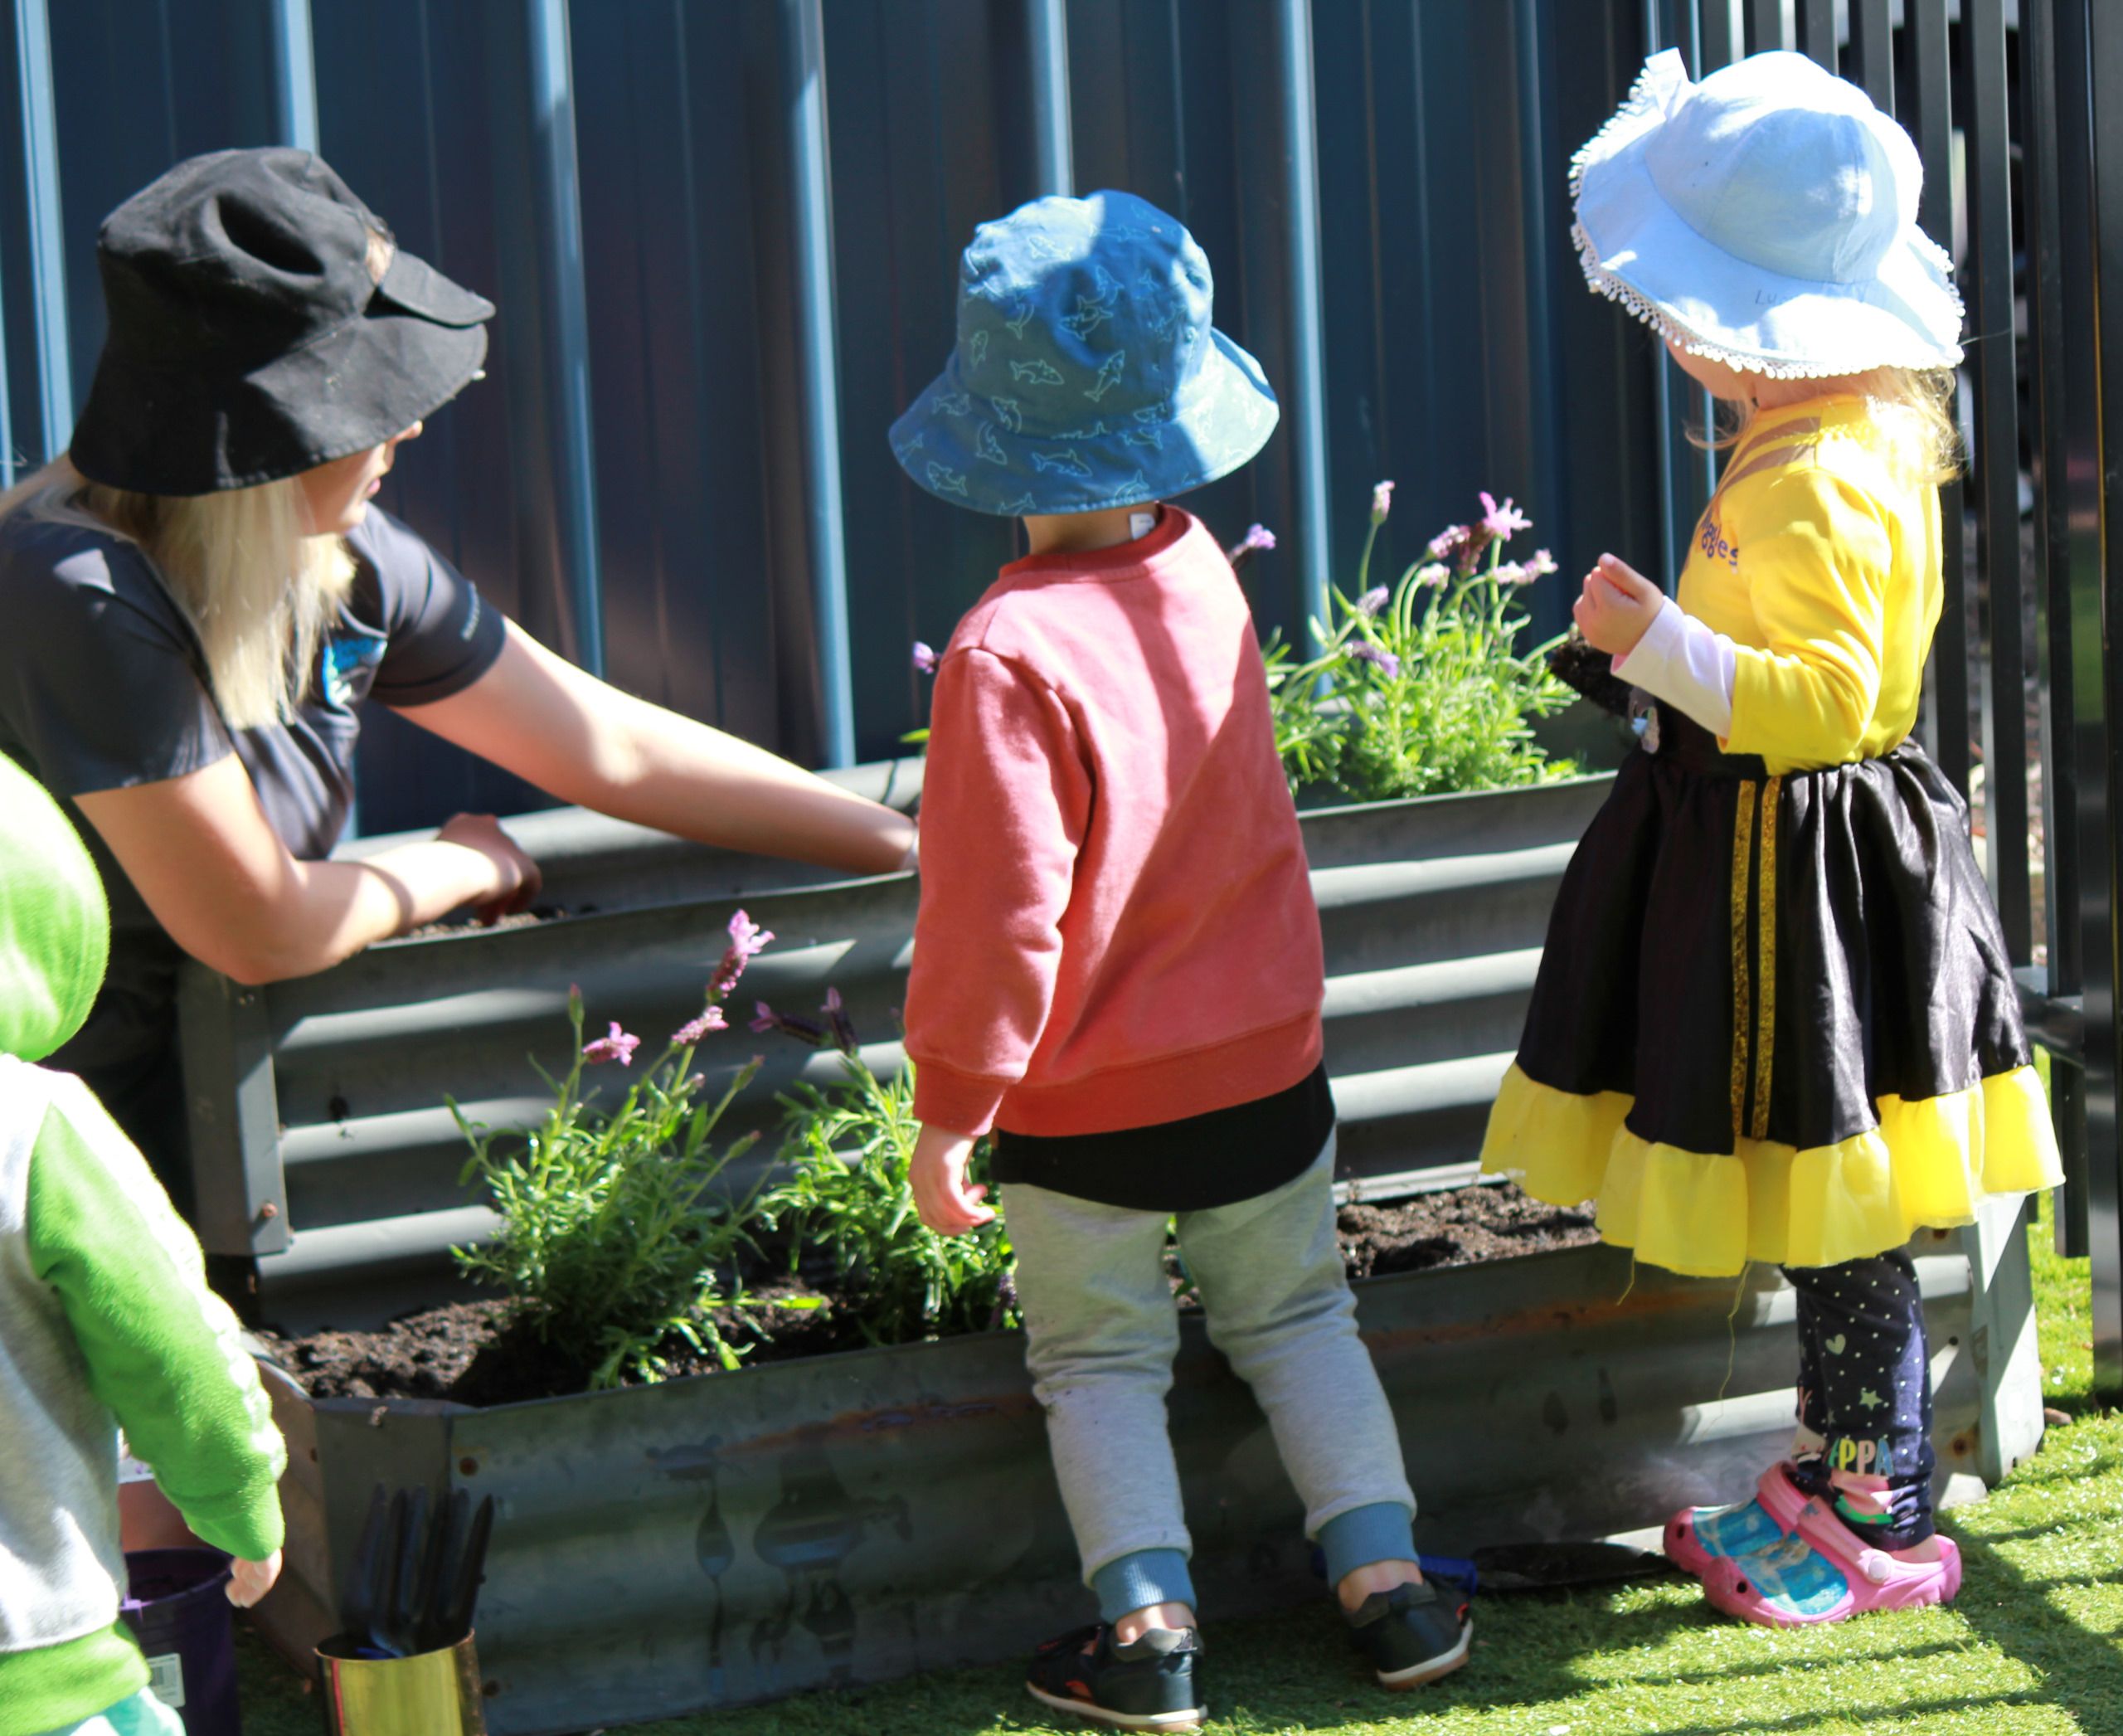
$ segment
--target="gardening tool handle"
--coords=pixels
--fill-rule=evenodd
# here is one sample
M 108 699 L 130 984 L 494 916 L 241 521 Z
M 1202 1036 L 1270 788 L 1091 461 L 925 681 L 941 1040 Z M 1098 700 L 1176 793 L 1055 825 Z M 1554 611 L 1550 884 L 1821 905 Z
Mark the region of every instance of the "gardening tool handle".
M 380 1481 L 374 1486 L 364 1525 L 342 1583 L 340 1613 L 343 1631 L 377 1643 L 383 1552 L 386 1531 L 386 1490 Z
M 470 1633 L 495 1515 L 494 1497 L 484 1496 L 472 1518 L 446 1603 L 438 1613 L 438 1627 L 445 1636 L 441 1643 L 453 1643 Z

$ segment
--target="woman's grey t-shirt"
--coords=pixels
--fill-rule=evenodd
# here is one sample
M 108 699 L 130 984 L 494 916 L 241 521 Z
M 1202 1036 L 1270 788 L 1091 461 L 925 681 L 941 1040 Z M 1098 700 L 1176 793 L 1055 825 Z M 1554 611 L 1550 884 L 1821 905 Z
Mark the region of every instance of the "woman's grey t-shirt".
M 112 911 L 112 946 L 107 981 L 86 1026 L 51 1062 L 82 1076 L 182 1198 L 182 1097 L 172 1016 L 178 949 L 163 931 L 73 798 L 184 776 L 235 752 L 246 768 L 268 821 L 296 858 L 320 859 L 338 842 L 352 805 L 359 705 L 369 698 L 392 707 L 425 704 L 462 690 L 493 665 L 503 646 L 505 621 L 440 555 L 401 523 L 372 506 L 363 525 L 346 538 L 355 561 L 356 581 L 324 639 L 297 717 L 284 725 L 232 732 L 220 719 L 190 623 L 137 544 L 80 522 L 13 513 L 0 523 L 0 746 L 69 807 L 101 871 Z

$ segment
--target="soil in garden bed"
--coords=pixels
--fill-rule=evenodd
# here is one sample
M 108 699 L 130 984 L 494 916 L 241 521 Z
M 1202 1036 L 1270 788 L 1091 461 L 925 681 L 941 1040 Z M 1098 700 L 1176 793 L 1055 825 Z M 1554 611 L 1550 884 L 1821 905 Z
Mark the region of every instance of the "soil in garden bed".
M 260 1332 L 266 1351 L 315 1398 L 412 1398 L 487 1406 L 582 1391 L 587 1372 L 556 1356 L 517 1321 L 512 1302 L 485 1300 L 450 1303 L 409 1314 L 375 1331 L 323 1331 L 294 1339 Z M 1597 1241 L 1589 1211 L 1548 1207 L 1505 1185 L 1471 1187 L 1389 1203 L 1345 1205 L 1338 1218 L 1343 1255 L 1352 1277 L 1371 1276 L 1484 1262 Z M 866 1346 L 854 1306 L 828 1286 L 785 1277 L 752 1287 L 747 1308 L 719 1313 L 717 1322 L 733 1343 L 747 1344 L 746 1366 Z M 721 1364 L 682 1344 L 667 1346 L 670 1376 L 716 1373 Z

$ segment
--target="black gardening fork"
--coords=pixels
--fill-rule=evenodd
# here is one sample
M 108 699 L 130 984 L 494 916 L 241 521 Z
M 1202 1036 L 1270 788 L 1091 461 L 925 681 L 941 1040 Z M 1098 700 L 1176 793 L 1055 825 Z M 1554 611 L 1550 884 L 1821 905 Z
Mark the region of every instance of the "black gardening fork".
M 364 1527 L 342 1588 L 341 1613 L 344 1632 L 385 1657 L 405 1657 L 454 1646 L 469 1634 L 493 1520 L 494 1500 L 488 1495 L 474 1511 L 466 1491 L 458 1490 L 430 1513 L 430 1495 L 424 1486 L 390 1493 L 380 1484 L 374 1489 Z

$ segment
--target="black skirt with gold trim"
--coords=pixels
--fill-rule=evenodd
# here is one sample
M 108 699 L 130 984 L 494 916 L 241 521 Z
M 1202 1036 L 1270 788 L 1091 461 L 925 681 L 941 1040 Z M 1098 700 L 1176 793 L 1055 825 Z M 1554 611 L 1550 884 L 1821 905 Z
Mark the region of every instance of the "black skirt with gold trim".
M 1756 757 L 1724 754 L 1695 722 L 1660 706 L 1659 750 L 1631 755 L 1562 881 L 1520 1048 L 1492 1118 L 1484 1162 L 1558 1204 L 1598 1197 L 1602 1233 L 1656 1262 L 1693 1273 L 1735 1272 L 1748 1260 L 1827 1266 L 1898 1246 L 1920 1225 L 1970 1223 L 1983 1196 L 2053 1185 L 2060 1175 L 2044 1098 L 2032 1071 L 2002 931 L 1970 845 L 1966 806 L 1914 742 L 1873 760 L 1776 776 Z

